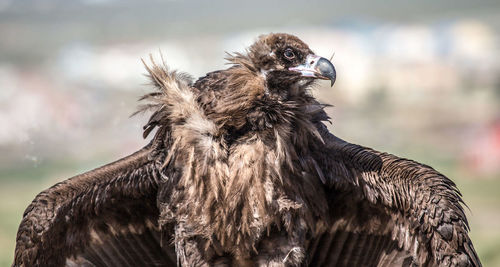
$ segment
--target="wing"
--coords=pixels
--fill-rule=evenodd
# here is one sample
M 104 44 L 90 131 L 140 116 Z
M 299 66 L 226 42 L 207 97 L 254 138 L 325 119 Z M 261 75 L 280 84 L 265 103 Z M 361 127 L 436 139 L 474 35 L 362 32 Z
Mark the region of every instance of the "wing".
M 160 240 L 158 221 L 159 212 L 156 205 L 156 198 L 158 186 L 162 179 L 157 167 L 158 163 L 153 160 L 151 145 L 125 158 L 105 166 L 63 181 L 40 193 L 26 209 L 18 231 L 16 244 L 14 266 L 174 266 L 176 262 L 175 251 L 169 244 L 169 240 Z
M 468 223 L 463 209 L 461 196 L 453 182 L 430 167 L 416 162 L 345 142 L 331 134 L 322 123 L 318 127 L 325 143 L 317 147 L 315 158 L 320 165 L 326 179 L 326 187 L 332 221 L 325 233 L 315 239 L 308 245 L 309 261 L 312 266 L 482 266 L 468 235 Z

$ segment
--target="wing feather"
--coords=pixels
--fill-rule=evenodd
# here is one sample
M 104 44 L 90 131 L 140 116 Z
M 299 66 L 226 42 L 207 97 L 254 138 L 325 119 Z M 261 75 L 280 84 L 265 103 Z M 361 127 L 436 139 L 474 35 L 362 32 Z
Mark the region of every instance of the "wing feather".
M 161 244 L 158 222 L 159 211 L 156 206 L 156 198 L 158 186 L 162 179 L 157 167 L 162 162 L 155 162 L 151 156 L 151 145 L 127 157 L 102 167 L 61 182 L 40 193 L 26 209 L 18 231 L 14 266 L 173 266 L 176 261 L 172 246 Z
M 367 266 L 410 266 L 414 264 L 421 266 L 481 266 L 468 234 L 469 227 L 462 204 L 461 195 L 453 182 L 430 167 L 416 162 L 345 142 L 331 134 L 322 123 L 317 126 L 325 144 L 317 145 L 314 157 L 322 169 L 329 196 L 330 211 L 332 220 L 330 229 L 311 243 L 315 246 L 309 259 L 316 266 L 327 266 L 332 262 L 340 266 L 362 265 Z

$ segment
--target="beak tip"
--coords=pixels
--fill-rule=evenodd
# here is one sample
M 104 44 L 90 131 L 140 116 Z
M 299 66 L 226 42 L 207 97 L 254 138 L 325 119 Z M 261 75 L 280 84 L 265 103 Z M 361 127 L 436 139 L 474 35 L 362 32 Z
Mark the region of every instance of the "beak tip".
M 335 84 L 336 80 L 336 75 L 332 75 L 334 76 L 330 77 L 331 85 L 332 88 L 334 84 Z
M 317 63 L 316 68 L 319 73 L 321 73 L 321 75 L 331 80 L 331 86 L 333 86 L 335 82 L 336 78 L 336 73 L 334 65 L 328 60 L 324 58 L 320 58 Z

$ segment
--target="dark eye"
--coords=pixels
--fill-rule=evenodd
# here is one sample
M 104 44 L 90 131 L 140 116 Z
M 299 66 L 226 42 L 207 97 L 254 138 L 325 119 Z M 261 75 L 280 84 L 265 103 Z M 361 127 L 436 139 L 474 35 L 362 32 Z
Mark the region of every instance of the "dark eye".
M 285 59 L 286 57 L 289 60 L 291 60 L 295 58 L 295 54 L 291 48 L 287 48 L 284 52 Z

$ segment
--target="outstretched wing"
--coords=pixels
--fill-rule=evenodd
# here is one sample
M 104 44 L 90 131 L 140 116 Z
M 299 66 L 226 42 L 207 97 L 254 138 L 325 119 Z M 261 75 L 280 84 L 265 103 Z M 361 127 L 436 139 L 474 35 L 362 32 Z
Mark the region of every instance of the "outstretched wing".
M 170 240 L 161 240 L 158 220 L 159 212 L 156 205 L 157 188 L 162 178 L 158 171 L 157 164 L 151 155 L 151 145 L 123 159 L 59 183 L 40 193 L 26 209 L 18 231 L 16 244 L 14 266 L 175 266 L 176 258 L 173 247 L 169 246 Z
M 468 235 L 468 224 L 462 205 L 461 195 L 452 181 L 430 167 L 416 162 L 345 142 L 328 132 L 324 125 L 320 123 L 318 127 L 325 143 L 315 149 L 315 158 L 321 167 L 326 180 L 326 188 L 329 198 L 329 205 L 332 221 L 326 233 L 316 238 L 308 246 L 310 266 L 482 266 Z

